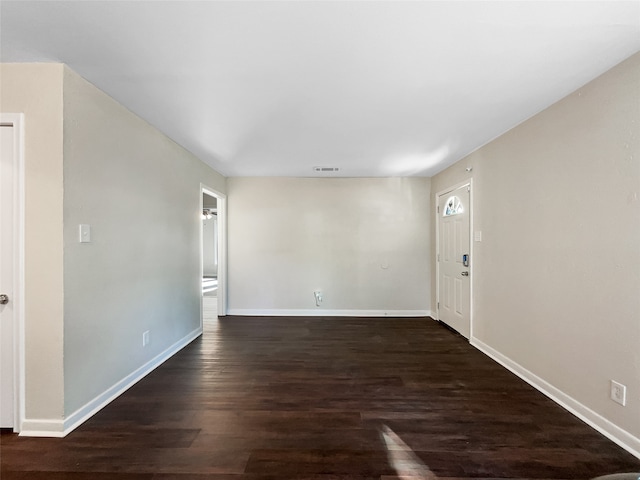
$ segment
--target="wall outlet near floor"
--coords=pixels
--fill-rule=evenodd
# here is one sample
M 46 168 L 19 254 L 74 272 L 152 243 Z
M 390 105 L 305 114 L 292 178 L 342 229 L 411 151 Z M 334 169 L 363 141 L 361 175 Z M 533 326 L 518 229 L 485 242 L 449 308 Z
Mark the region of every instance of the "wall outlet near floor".
M 626 386 L 615 381 L 611 379 L 610 386 L 610 398 L 617 403 L 625 407 L 626 401 Z
M 145 347 L 150 343 L 150 331 L 148 330 L 144 332 L 143 331 L 142 340 L 142 346 Z

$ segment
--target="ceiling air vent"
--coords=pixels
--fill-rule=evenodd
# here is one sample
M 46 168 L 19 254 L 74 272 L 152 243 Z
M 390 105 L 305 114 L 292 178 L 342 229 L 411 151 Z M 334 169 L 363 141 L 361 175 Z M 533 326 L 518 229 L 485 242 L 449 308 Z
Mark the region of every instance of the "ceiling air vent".
M 340 168 L 336 167 L 326 167 L 316 166 L 318 167 L 313 167 L 314 171 L 319 173 L 323 173 L 338 172 Z

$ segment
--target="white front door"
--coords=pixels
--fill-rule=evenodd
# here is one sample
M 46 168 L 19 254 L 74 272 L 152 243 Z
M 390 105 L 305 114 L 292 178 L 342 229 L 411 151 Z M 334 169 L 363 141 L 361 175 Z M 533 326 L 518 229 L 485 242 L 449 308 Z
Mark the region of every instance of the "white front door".
M 439 195 L 437 212 L 438 222 L 438 318 L 468 339 L 470 335 L 470 247 L 470 183 L 456 189 Z
M 15 320 L 13 304 L 14 296 L 13 285 L 14 281 L 13 262 L 13 211 L 14 163 L 13 126 L 1 125 L 0 131 L 0 294 L 7 297 L 0 297 L 0 428 L 14 428 L 14 357 L 13 353 Z

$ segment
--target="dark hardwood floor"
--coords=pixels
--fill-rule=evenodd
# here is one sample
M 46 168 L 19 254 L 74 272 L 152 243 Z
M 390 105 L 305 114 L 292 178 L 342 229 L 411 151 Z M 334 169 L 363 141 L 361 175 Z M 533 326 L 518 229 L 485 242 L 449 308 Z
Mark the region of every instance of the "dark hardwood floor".
M 390 464 L 387 449 L 379 431 L 386 425 L 440 478 L 506 478 L 583 479 L 616 472 L 640 471 L 639 461 L 469 345 L 464 339 L 430 319 L 372 318 L 262 318 L 230 317 L 207 323 L 204 334 L 64 439 L 24 438 L 5 433 L 0 437 L 1 479 L 207 480 L 389 480 L 399 478 Z

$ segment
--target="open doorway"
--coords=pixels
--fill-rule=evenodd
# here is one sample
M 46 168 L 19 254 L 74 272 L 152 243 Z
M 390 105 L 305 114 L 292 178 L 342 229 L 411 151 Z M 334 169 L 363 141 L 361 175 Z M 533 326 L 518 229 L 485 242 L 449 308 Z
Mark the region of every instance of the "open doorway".
M 201 238 L 202 316 L 203 326 L 209 321 L 215 321 L 217 317 L 226 315 L 226 278 L 225 261 L 226 257 L 225 230 L 225 218 L 226 196 L 206 187 L 201 186 Z
M 203 270 L 202 283 L 203 306 L 202 313 L 204 322 L 216 319 L 218 311 L 217 307 L 218 287 L 218 268 L 219 264 L 218 259 L 218 221 L 217 198 L 208 194 L 203 192 L 202 197 L 202 204 L 203 208 L 202 219 L 202 272 Z

